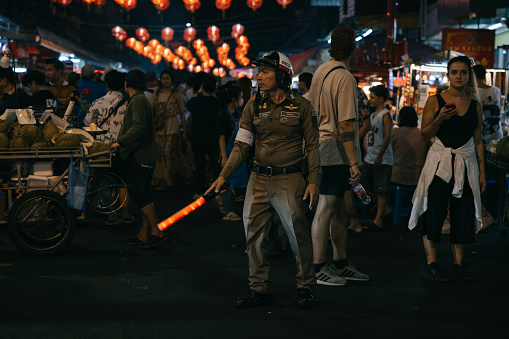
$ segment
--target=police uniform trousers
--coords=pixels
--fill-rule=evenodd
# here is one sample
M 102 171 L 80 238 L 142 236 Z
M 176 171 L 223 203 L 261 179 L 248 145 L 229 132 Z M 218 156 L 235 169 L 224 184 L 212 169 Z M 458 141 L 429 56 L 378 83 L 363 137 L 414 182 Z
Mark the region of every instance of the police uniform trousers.
M 267 261 L 268 241 L 272 215 L 276 212 L 279 216 L 286 232 L 295 257 L 297 270 L 296 281 L 296 288 L 311 288 L 316 282 L 312 259 L 312 246 L 309 228 L 305 218 L 303 203 L 303 195 L 305 191 L 305 182 L 301 173 L 284 174 L 271 176 L 255 173 L 251 173 L 247 189 L 243 213 L 243 218 L 246 236 L 247 252 L 249 259 L 249 283 L 251 288 L 261 293 L 271 293 L 271 282 L 269 278 L 270 265 Z

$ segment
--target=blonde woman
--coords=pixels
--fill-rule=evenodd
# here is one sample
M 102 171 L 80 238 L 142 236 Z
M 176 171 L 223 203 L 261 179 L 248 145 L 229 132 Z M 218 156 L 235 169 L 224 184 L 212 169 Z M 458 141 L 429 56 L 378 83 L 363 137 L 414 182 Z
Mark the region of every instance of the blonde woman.
M 484 161 L 484 149 L 481 135 L 482 123 L 482 108 L 477 99 L 476 83 L 469 56 L 461 56 L 450 60 L 447 67 L 450 86 L 447 90 L 429 98 L 424 108 L 421 133 L 425 142 L 431 140 L 433 143 L 428 153 L 413 199 L 413 208 L 408 227 L 413 230 L 422 214 L 422 234 L 427 263 L 421 275 L 424 279 L 434 281 L 445 281 L 450 280 L 437 262 L 436 249 L 440 238 L 442 226 L 450 205 L 450 240 L 453 251 L 453 267 L 450 276 L 462 280 L 475 280 L 474 275 L 463 267 L 464 244 L 474 243 L 474 236 L 482 224 L 480 195 L 486 188 Z

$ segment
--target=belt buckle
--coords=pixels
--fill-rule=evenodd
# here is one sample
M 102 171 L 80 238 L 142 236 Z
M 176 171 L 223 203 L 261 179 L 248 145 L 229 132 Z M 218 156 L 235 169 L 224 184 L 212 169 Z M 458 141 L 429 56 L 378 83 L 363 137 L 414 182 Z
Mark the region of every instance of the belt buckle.
M 269 177 L 271 177 L 273 175 L 272 171 L 272 167 L 270 166 L 266 166 L 265 170 L 265 174 Z

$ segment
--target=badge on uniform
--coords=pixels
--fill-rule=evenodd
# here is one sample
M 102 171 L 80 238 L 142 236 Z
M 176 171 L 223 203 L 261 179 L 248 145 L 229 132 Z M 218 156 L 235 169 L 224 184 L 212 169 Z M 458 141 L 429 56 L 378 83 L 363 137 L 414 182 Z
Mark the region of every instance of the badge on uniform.
M 296 109 L 298 109 L 298 106 L 293 106 L 293 104 L 288 105 L 290 106 L 285 106 L 283 107 L 291 110 Z
M 287 122 L 288 119 L 286 118 L 281 118 L 281 122 Z
M 312 116 L 318 117 L 316 116 L 318 116 L 318 112 L 315 110 L 312 111 Z

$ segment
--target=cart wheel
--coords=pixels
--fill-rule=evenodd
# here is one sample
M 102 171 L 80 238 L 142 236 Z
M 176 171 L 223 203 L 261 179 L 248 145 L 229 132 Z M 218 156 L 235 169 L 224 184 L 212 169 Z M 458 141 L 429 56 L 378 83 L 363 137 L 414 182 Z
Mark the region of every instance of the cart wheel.
M 76 227 L 76 223 L 71 211 L 67 206 L 66 200 L 61 196 L 54 192 L 46 190 L 36 190 L 25 194 L 16 200 L 8 214 L 8 228 L 11 239 L 19 249 L 29 254 L 44 255 L 54 254 L 62 250 L 72 239 L 74 235 Z
M 112 173 L 107 173 L 103 175 L 96 175 L 88 182 L 87 198 L 88 204 L 97 212 L 105 214 L 113 213 L 120 209 L 124 204 L 127 198 L 125 195 L 122 200 L 120 197 L 120 188 L 126 188 L 126 184 L 119 176 Z

